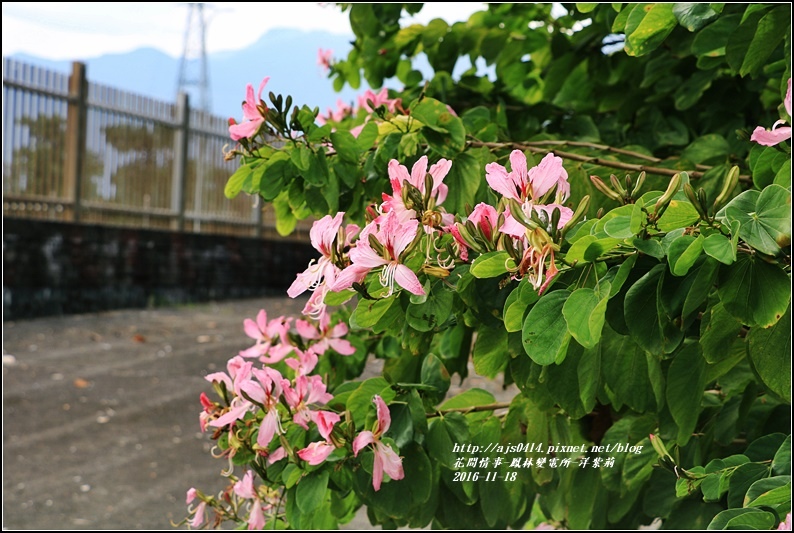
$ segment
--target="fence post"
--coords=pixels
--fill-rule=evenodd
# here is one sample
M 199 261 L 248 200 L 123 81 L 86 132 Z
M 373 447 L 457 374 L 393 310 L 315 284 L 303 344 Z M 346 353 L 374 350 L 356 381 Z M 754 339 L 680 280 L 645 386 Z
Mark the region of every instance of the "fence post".
M 64 177 L 67 193 L 71 195 L 73 209 L 72 218 L 74 222 L 79 222 L 81 214 L 81 195 L 82 169 L 86 145 L 87 105 L 88 90 L 85 64 L 80 62 L 72 62 L 72 72 L 69 79 L 69 97 L 67 109 L 66 136 L 66 147 Z
M 181 92 L 177 95 L 176 112 L 177 127 L 174 137 L 174 158 L 172 182 L 172 210 L 176 216 L 176 229 L 181 232 L 185 229 L 185 191 L 188 155 L 189 104 L 189 97 L 187 93 Z

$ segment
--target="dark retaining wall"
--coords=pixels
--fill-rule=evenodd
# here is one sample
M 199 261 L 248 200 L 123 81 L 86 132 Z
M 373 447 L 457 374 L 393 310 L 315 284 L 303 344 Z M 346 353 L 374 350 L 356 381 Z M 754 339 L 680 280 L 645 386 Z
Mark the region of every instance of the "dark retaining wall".
M 167 305 L 282 294 L 295 278 L 318 253 L 308 244 L 266 241 L 250 238 L 54 223 L 3 217 L 3 320 L 12 320 L 58 314 L 93 312 L 114 309 Z

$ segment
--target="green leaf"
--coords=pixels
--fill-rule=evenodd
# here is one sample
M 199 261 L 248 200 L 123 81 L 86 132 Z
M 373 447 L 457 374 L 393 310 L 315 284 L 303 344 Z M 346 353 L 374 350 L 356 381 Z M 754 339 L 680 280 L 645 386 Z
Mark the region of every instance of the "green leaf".
M 602 334 L 601 359 L 601 366 L 604 388 L 615 409 L 620 409 L 622 405 L 627 405 L 636 412 L 644 412 L 655 405 L 656 401 L 652 385 L 649 376 L 649 362 L 654 356 L 646 356 L 646 352 L 636 343 L 630 337 L 617 334 L 606 326 Z
M 478 153 L 484 153 L 469 149 L 464 153 L 459 154 L 453 161 L 452 166 L 444 181 L 449 188 L 449 193 L 443 205 L 449 213 L 464 212 L 466 205 L 475 205 L 475 198 L 482 179 L 481 174 L 482 167 Z M 487 153 L 488 148 L 484 149 Z
M 687 235 L 683 235 L 671 243 L 668 253 L 668 260 L 671 272 L 676 276 L 685 276 L 698 258 L 700 256 L 703 246 L 704 237 L 700 234 L 697 238 Z
M 679 24 L 684 27 L 690 32 L 694 32 L 700 29 L 707 24 L 719 16 L 708 4 L 698 3 L 676 3 L 673 7 L 673 12 Z
M 503 313 L 505 329 L 509 332 L 517 332 L 522 330 L 524 318 L 530 306 L 536 302 L 539 298 L 537 292 L 529 282 L 528 278 L 523 278 L 515 289 L 511 293 L 506 300 Z
M 462 120 L 458 117 L 452 115 L 445 104 L 433 98 L 426 97 L 411 110 L 411 116 L 426 125 L 422 132 L 431 148 L 437 152 L 443 157 L 454 158 L 464 149 L 466 131 Z
M 626 324 L 633 340 L 649 352 L 655 354 L 661 354 L 664 350 L 665 340 L 662 325 L 664 317 L 660 317 L 657 308 L 657 292 L 665 267 L 664 265 L 657 265 L 628 289 L 624 303 L 624 313 L 626 317 Z
M 686 198 L 678 198 L 678 194 L 670 203 L 663 215 L 657 223 L 657 227 L 663 232 L 667 232 L 692 225 L 698 221 L 700 217 L 697 211 Z
M 351 326 L 355 329 L 370 328 L 380 321 L 380 320 L 389 310 L 392 305 L 397 301 L 394 297 L 376 300 L 360 299 L 356 308 L 351 317 Z
M 359 152 L 364 152 L 370 150 L 373 146 L 378 136 L 378 127 L 376 121 L 371 121 L 366 123 L 356 139 L 357 147 Z
M 774 184 L 769 186 L 760 192 L 752 190 L 746 191 L 735 198 L 718 213 L 718 217 L 722 216 L 730 225 L 737 220 L 740 224 L 739 236 L 754 248 L 768 255 L 775 255 L 779 253 L 781 248 L 790 245 L 791 239 L 791 192 L 782 187 Z
M 679 446 L 686 446 L 696 426 L 701 409 L 701 403 L 705 382 L 705 361 L 701 354 L 698 343 L 691 343 L 678 352 L 670 365 L 667 376 L 666 400 L 671 414 L 678 427 L 676 442 Z
M 700 329 L 700 344 L 704 359 L 710 364 L 715 364 L 730 356 L 730 346 L 737 339 L 742 327 L 741 322 L 725 310 L 721 302 L 717 302 L 714 306 L 707 309 L 702 318 Z
M 673 4 L 655 3 L 657 4 L 641 4 L 629 14 L 625 29 L 626 37 L 626 53 L 631 56 L 641 56 L 650 52 L 657 48 L 677 25 L 677 21 L 673 11 Z
M 563 306 L 562 311 L 570 334 L 585 348 L 592 348 L 600 341 L 609 294 L 609 290 L 600 295 L 590 288 L 581 288 L 571 293 Z
M 345 406 L 350 412 L 356 427 L 362 427 L 371 409 L 374 410 L 373 403 L 373 399 L 375 395 L 379 395 L 387 404 L 394 398 L 395 394 L 390 385 L 385 379 L 381 377 L 366 379 L 349 397 Z
M 559 361 L 558 356 L 564 356 L 570 337 L 562 310 L 565 303 L 570 294 L 567 290 L 557 290 L 544 295 L 532 308 L 524 321 L 522 333 L 522 340 L 525 351 L 533 361 L 540 365 L 548 365 Z
M 707 530 L 742 529 L 771 529 L 775 522 L 774 516 L 770 513 L 754 508 L 740 508 L 725 510 L 716 515 L 708 526 Z
M 632 216 L 618 216 L 607 221 L 604 226 L 604 230 L 610 237 L 618 239 L 624 239 L 634 237 L 635 234 L 631 227 Z
M 742 254 L 734 264 L 720 269 L 718 290 L 726 310 L 747 325 L 766 327 L 776 324 L 788 309 L 791 293 L 789 278 L 782 269 L 757 257 Z
M 439 280 L 434 283 L 427 297 L 423 303 L 419 304 L 410 303 L 407 308 L 405 317 L 408 324 L 415 329 L 422 332 L 432 331 L 448 321 L 452 310 L 454 296 L 452 291 L 446 288 L 445 284 Z
M 225 196 L 229 199 L 233 199 L 245 188 L 250 185 L 253 172 L 253 168 L 261 164 L 260 160 L 255 162 L 240 166 L 230 177 L 227 182 L 224 191 Z
M 443 402 L 438 408 L 440 410 L 465 408 L 490 404 L 496 401 L 493 395 L 486 390 L 475 387 L 467 390 Z
M 665 255 L 665 251 L 660 243 L 653 239 L 644 240 L 636 237 L 632 242 L 632 245 L 641 252 L 657 259 L 662 259 Z
M 700 102 L 703 95 L 711 86 L 713 80 L 718 76 L 718 72 L 715 68 L 714 70 L 698 70 L 678 87 L 674 94 L 674 102 L 676 110 L 686 110 Z
M 450 375 L 444 364 L 438 357 L 431 353 L 426 356 L 423 361 L 420 373 L 420 380 L 423 385 L 427 385 L 435 389 L 442 396 L 446 393 L 450 385 Z
M 691 51 L 695 56 L 717 57 L 724 56 L 726 45 L 735 32 L 740 22 L 741 15 L 737 14 L 731 14 L 722 16 L 712 23 L 704 28 L 696 34 L 691 46 Z
M 503 328 L 494 328 L 481 325 L 477 333 L 477 337 L 472 356 L 474 366 L 477 374 L 487 377 L 493 378 L 503 371 L 509 359 L 507 344 L 507 331 Z
M 515 263 L 506 251 L 496 251 L 486 253 L 476 258 L 472 263 L 470 271 L 472 275 L 480 279 L 496 277 L 507 273 L 508 271 L 516 268 Z
M 696 139 L 684 150 L 681 157 L 696 164 L 704 164 L 720 162 L 724 160 L 730 153 L 730 145 L 721 135 L 715 134 L 707 134 Z
M 774 456 L 772 463 L 772 472 L 777 475 L 791 475 L 791 435 L 788 435 Z
M 765 465 L 751 462 L 743 465 L 736 469 L 730 477 L 728 493 L 728 508 L 741 507 L 746 493 L 750 486 L 755 482 L 760 479 L 768 477 L 769 473 L 769 468 Z
M 330 134 L 331 141 L 336 152 L 342 160 L 351 163 L 358 163 L 359 155 L 359 147 L 357 139 L 353 135 L 346 131 L 337 131 Z
M 765 13 L 761 11 L 754 12 L 742 22 L 728 43 L 726 50 L 726 57 L 730 66 L 743 77 L 749 74 L 757 74 L 761 69 L 783 39 L 790 30 L 791 11 L 789 6 L 780 6 Z
M 706 300 L 712 289 L 719 269 L 719 263 L 711 258 L 706 258 L 698 269 L 696 277 L 684 301 L 682 312 L 682 317 L 685 324 L 689 324 L 691 319 Z
M 744 507 L 776 506 L 791 500 L 791 477 L 787 475 L 785 476 L 777 476 L 759 480 L 753 483 L 747 491 L 743 504 Z
M 736 253 L 734 250 L 730 239 L 722 234 L 715 233 L 706 237 L 703 243 L 703 249 L 705 253 L 722 263 L 728 265 L 732 264 L 736 259 Z
M 753 327 L 748 335 L 748 354 L 755 370 L 765 385 L 774 393 L 789 403 L 791 402 L 791 351 L 790 304 L 782 318 L 769 328 Z
M 443 417 L 436 418 L 430 421 L 427 438 L 427 449 L 431 458 L 437 461 L 443 466 L 453 469 L 457 454 L 453 451 L 456 444 L 462 444 L 469 443 L 470 439 L 468 423 L 466 419 L 462 414 L 456 412 L 446 413 Z
M 308 514 L 313 512 L 322 505 L 325 498 L 328 485 L 329 475 L 327 469 L 322 471 L 314 472 L 302 478 L 297 485 L 296 494 L 297 504 L 302 513 Z

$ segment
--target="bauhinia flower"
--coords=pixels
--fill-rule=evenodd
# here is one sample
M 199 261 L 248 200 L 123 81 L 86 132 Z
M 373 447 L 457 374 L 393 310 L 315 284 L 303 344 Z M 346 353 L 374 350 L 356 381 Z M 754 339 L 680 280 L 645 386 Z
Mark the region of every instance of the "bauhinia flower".
M 286 402 L 293 411 L 293 421 L 308 431 L 308 422 L 314 420 L 314 411 L 309 407 L 313 405 L 326 405 L 334 396 L 327 392 L 326 386 L 319 375 L 308 376 L 300 375 L 295 380 L 295 388 L 292 388 L 289 380 L 281 379 L 281 385 Z M 333 413 L 329 413 L 330 419 L 326 420 L 334 420 L 332 426 L 339 420 L 339 415 Z
M 402 102 L 400 98 L 394 99 L 390 99 L 388 96 L 388 90 L 385 86 L 377 94 L 369 89 L 362 94 L 358 96 L 358 101 L 359 107 L 365 110 L 369 113 L 373 113 L 374 109 L 384 104 L 390 112 L 394 114 Z M 369 100 L 374 104 L 374 108 L 369 105 Z
M 782 126 L 787 122 L 781 119 L 775 122 L 771 131 L 759 126 L 752 132 L 751 140 L 765 146 L 773 146 L 778 144 L 791 138 L 792 134 L 792 130 L 791 126 Z M 788 79 L 788 87 L 786 95 L 784 99 L 784 106 L 789 116 L 789 122 L 792 112 L 792 103 L 791 78 Z
M 307 321 L 299 319 L 296 322 L 296 328 L 300 336 L 307 340 L 316 342 L 311 345 L 311 349 L 318 355 L 322 355 L 329 347 L 341 355 L 350 355 L 355 353 L 355 349 L 350 342 L 343 338 L 348 332 L 348 326 L 343 322 L 339 322 L 330 329 L 330 316 L 326 311 L 320 315 L 318 327 L 316 327 Z
M 261 98 L 263 90 L 270 78 L 266 76 L 261 83 L 255 100 L 253 85 L 248 84 L 246 90 L 246 98 L 242 105 L 244 122 L 237 124 L 232 117 L 230 120 L 229 133 L 231 138 L 236 141 L 245 138 L 252 138 L 258 132 L 266 117 L 267 107 Z
M 325 50 L 321 48 L 318 51 L 318 57 L 317 64 L 321 67 L 324 72 L 328 71 L 330 69 L 333 52 L 331 49 Z
M 205 522 L 206 506 L 207 506 L 206 502 L 202 500 L 197 506 L 195 510 L 191 511 L 190 507 L 188 507 L 188 511 L 193 513 L 193 518 L 189 521 L 189 525 L 194 528 L 198 528 Z M 191 488 L 187 491 L 186 498 L 186 504 L 189 506 L 195 499 L 198 493 L 195 488 Z
M 377 410 L 377 419 L 373 431 L 363 431 L 355 438 L 352 445 L 354 456 L 358 455 L 359 451 L 368 445 L 372 444 L 374 453 L 373 474 L 373 487 L 375 491 L 379 491 L 382 483 L 384 471 L 393 480 L 403 479 L 404 475 L 402 460 L 391 447 L 381 442 L 380 438 L 389 428 L 391 419 L 388 407 L 380 396 L 376 395 L 373 399 Z
M 392 187 L 393 195 L 383 194 L 383 211 L 396 211 L 402 221 L 417 217 L 416 206 L 409 207 L 405 205 L 403 194 L 404 182 L 408 183 L 417 189 L 424 197 L 427 193 L 425 179 L 428 174 L 432 177 L 432 189 L 429 196 L 433 199 L 433 206 L 422 206 L 422 208 L 431 208 L 444 202 L 448 193 L 448 187 L 442 182 L 451 169 L 452 162 L 442 158 L 428 170 L 428 156 L 422 156 L 413 166 L 410 174 L 405 166 L 400 164 L 397 160 L 392 159 L 388 166 L 389 179 Z
M 255 340 L 255 345 L 239 352 L 240 357 L 251 358 L 258 357 L 261 362 L 268 364 L 273 364 L 281 360 L 294 349 L 288 338 L 289 326 L 291 318 L 286 319 L 282 316 L 268 321 L 266 310 L 260 310 L 255 321 L 251 319 L 244 319 L 244 330 L 246 335 Z
M 419 223 L 415 218 L 402 223 L 394 211 L 390 211 L 377 222 L 373 222 L 364 229 L 355 247 L 351 249 L 349 256 L 352 263 L 339 274 L 331 290 L 340 291 L 351 287 L 353 283 L 361 281 L 370 270 L 381 267 L 380 280 L 381 284 L 389 289 L 389 296 L 393 293 L 395 283 L 401 287 L 416 295 L 424 295 L 425 292 L 415 273 L 402 262 L 402 256 L 409 244 L 416 238 Z M 369 240 L 371 235 L 378 245 L 378 250 L 374 250 Z
M 299 273 L 287 292 L 292 299 L 308 290 L 316 292 L 304 308 L 303 313 L 309 316 L 319 317 L 325 310 L 324 298 L 340 270 L 335 264 L 342 254 L 344 249 L 351 244 L 352 238 L 360 230 L 356 224 L 349 224 L 342 230 L 344 212 L 339 212 L 333 217 L 327 215 L 319 220 L 315 221 L 310 231 L 310 239 L 312 246 L 322 255 L 315 264 L 313 260 L 304 272 Z
M 251 508 L 249 516 L 248 525 L 248 530 L 260 530 L 264 528 L 266 520 L 263 512 L 273 506 L 269 504 L 263 504 L 254 486 L 253 479 L 253 471 L 248 470 L 242 480 L 237 481 L 233 487 L 234 493 L 241 498 L 251 500 Z

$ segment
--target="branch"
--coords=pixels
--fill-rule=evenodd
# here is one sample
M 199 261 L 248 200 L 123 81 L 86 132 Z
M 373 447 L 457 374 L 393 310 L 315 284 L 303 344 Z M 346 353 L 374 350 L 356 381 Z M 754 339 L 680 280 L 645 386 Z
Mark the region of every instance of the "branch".
M 528 150 L 534 153 L 553 153 L 562 158 L 606 167 L 658 175 L 672 176 L 680 172 L 679 170 L 615 161 L 592 156 L 588 156 L 559 150 L 550 150 L 542 146 L 547 145 L 565 145 L 591 148 L 609 151 L 657 163 L 661 162 L 661 159 L 630 151 L 603 145 L 583 142 L 561 141 L 543 141 L 519 143 L 468 141 L 468 145 L 474 147 L 503 148 L 519 148 Z M 688 172 L 689 178 L 702 178 L 705 171 L 714 168 L 704 165 L 696 165 L 697 170 Z M 739 180 L 751 183 L 751 177 L 747 175 L 740 175 Z
M 453 412 L 459 412 L 464 414 L 468 414 L 473 412 L 490 411 L 507 408 L 510 406 L 510 402 L 503 402 L 497 403 L 483 405 L 441 410 L 426 414 L 426 418 L 432 418 Z

